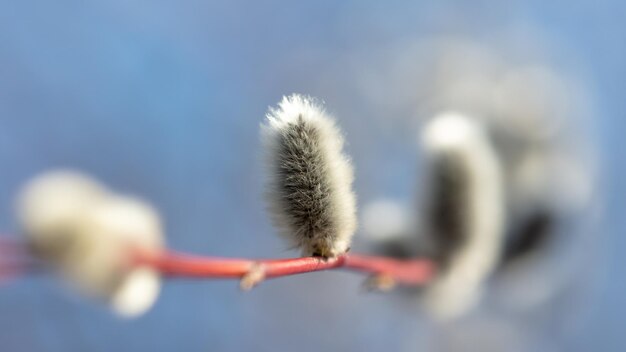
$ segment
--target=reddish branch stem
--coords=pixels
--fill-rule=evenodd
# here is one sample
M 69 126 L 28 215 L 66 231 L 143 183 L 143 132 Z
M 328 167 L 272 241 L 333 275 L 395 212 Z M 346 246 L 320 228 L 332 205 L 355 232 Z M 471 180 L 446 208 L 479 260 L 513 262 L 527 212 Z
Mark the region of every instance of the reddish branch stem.
M 383 276 L 396 282 L 408 285 L 417 285 L 424 284 L 431 280 L 434 274 L 434 268 L 431 262 L 423 259 L 403 260 L 355 254 L 347 254 L 331 259 L 325 259 L 314 257 L 309 257 L 282 259 L 266 259 L 258 260 L 192 256 L 185 254 L 170 252 L 164 252 L 159 254 L 149 255 L 140 255 L 138 259 L 139 263 L 149 265 L 156 268 L 166 275 L 176 277 L 233 278 L 249 279 L 251 286 L 266 278 L 273 278 L 318 271 L 336 269 L 340 268 L 367 273 L 376 276 Z
M 159 253 L 149 253 L 135 252 L 134 260 L 132 265 L 148 265 L 171 277 L 214 278 L 235 278 L 242 279 L 242 287 L 249 288 L 266 279 L 326 270 L 343 269 L 362 272 L 383 280 L 386 284 L 391 283 L 410 285 L 419 285 L 427 283 L 433 278 L 435 271 L 433 263 L 425 259 L 400 260 L 384 257 L 371 256 L 351 253 L 330 259 L 324 259 L 316 257 L 310 257 L 279 259 L 262 259 L 258 260 L 214 257 L 195 256 L 166 250 Z M 19 241 L 12 239 L 0 237 L 0 279 L 4 276 L 14 276 L 20 273 L 28 272 L 37 267 L 29 256 L 27 247 Z
M 25 246 L 20 242 L 13 239 L 5 238 L 0 238 L 0 285 L 5 283 L 28 272 L 34 272 L 35 265 L 31 259 Z

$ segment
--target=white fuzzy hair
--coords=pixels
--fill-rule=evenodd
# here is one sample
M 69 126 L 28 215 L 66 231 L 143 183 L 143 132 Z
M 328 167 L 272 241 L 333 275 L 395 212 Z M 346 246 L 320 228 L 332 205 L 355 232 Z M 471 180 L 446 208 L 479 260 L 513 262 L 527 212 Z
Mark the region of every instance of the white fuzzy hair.
M 74 227 L 84 217 L 84 213 L 95 203 L 100 201 L 108 195 L 108 190 L 102 185 L 89 177 L 71 170 L 56 170 L 39 176 L 29 181 L 19 195 L 18 204 L 18 217 L 22 226 L 22 229 L 36 249 L 41 246 L 47 248 L 43 254 L 50 256 L 57 256 L 51 249 L 63 234 Z
M 355 196 L 352 190 L 353 172 L 349 159 L 342 151 L 344 142 L 341 134 L 332 118 L 328 116 L 320 105 L 310 98 L 295 94 L 283 98 L 278 107 L 269 110 L 266 123 L 262 125 L 262 137 L 266 154 L 269 189 L 267 195 L 271 217 L 282 236 L 289 240 L 290 244 L 301 249 L 303 255 L 313 255 L 325 257 L 333 257 L 343 254 L 348 250 L 357 225 Z
M 150 268 L 128 266 L 130 250 L 158 251 L 163 247 L 163 236 L 159 218 L 151 206 L 137 199 L 114 195 L 91 178 L 72 171 L 55 171 L 38 177 L 29 183 L 21 194 L 18 211 L 22 227 L 34 254 L 54 268 L 71 283 L 85 293 L 108 302 L 117 313 L 124 316 L 136 316 L 150 308 L 157 298 L 160 287 L 159 273 Z
M 441 267 L 440 276 L 426 292 L 424 298 L 428 308 L 437 318 L 446 319 L 457 317 L 472 307 L 480 295 L 482 285 L 493 271 L 500 257 L 504 236 L 505 212 L 502 167 L 488 136 L 478 121 L 463 115 L 450 112 L 439 115 L 429 122 L 422 134 L 422 141 L 431 175 L 425 209 L 426 232 L 434 237 L 436 257 Z

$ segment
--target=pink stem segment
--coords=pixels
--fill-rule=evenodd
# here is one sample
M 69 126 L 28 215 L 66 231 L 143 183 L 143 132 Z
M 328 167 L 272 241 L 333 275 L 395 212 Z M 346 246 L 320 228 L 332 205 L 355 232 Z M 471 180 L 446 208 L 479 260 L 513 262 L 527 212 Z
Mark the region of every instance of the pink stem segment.
M 213 278 L 230 278 L 241 279 L 242 288 L 249 288 L 266 279 L 327 270 L 342 269 L 361 272 L 370 275 L 380 283 L 387 285 L 399 284 L 416 286 L 426 284 L 434 278 L 436 269 L 433 263 L 426 259 L 414 259 L 404 260 L 351 253 L 334 258 L 326 259 L 315 257 L 309 257 L 278 259 L 245 259 L 197 256 L 166 250 L 156 253 L 134 251 L 130 265 L 151 266 L 168 277 Z M 27 247 L 18 240 L 6 238 L 0 238 L 0 281 L 28 273 L 36 272 L 37 265 L 29 254 Z
M 31 272 L 35 265 L 31 259 L 28 250 L 24 244 L 18 240 L 6 237 L 0 237 L 0 285 L 5 284 L 27 273 Z
M 316 257 L 310 257 L 279 259 L 265 259 L 259 260 L 210 257 L 202 257 L 168 251 L 156 254 L 148 254 L 138 255 L 138 263 L 154 267 L 166 275 L 174 277 L 229 278 L 238 278 L 245 279 L 247 275 L 254 273 L 259 274 L 261 280 L 265 278 L 274 278 L 311 272 L 329 270 L 341 268 L 370 274 L 376 276 L 384 276 L 393 280 L 398 283 L 409 285 L 418 285 L 428 283 L 434 276 L 434 265 L 428 260 L 423 259 L 401 260 L 356 254 L 347 254 L 331 259 L 324 259 Z

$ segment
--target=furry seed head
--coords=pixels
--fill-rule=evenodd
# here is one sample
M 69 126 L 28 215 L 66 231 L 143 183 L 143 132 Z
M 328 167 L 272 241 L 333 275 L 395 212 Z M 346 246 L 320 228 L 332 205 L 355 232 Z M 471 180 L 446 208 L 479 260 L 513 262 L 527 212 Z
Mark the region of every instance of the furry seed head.
M 425 151 L 430 174 L 427 185 L 427 194 L 424 204 L 424 216 L 425 232 L 431 236 L 434 257 L 441 267 L 441 275 L 426 292 L 425 299 L 428 308 L 438 317 L 443 319 L 456 317 L 469 309 L 480 296 L 482 284 L 492 272 L 499 259 L 503 240 L 505 209 L 503 194 L 502 168 L 488 136 L 477 121 L 463 115 L 454 113 L 446 113 L 437 116 L 426 126 L 422 134 L 422 141 Z
M 353 172 L 349 158 L 342 152 L 343 138 L 335 123 L 318 104 L 309 98 L 298 95 L 284 97 L 277 109 L 270 109 L 266 122 L 262 127 L 262 134 L 266 155 L 269 183 L 269 190 L 267 196 L 272 219 L 282 235 L 293 245 L 301 249 L 304 255 L 313 255 L 325 257 L 334 257 L 345 253 L 349 248 L 352 237 L 356 229 L 356 201 L 352 190 Z
M 61 171 L 46 174 L 35 179 L 26 186 L 19 200 L 19 216 L 22 226 L 35 255 L 55 268 L 74 285 L 84 292 L 108 302 L 116 312 L 124 316 L 136 316 L 147 310 L 154 302 L 158 296 L 160 281 L 158 273 L 150 268 L 138 267 L 128 268 L 129 252 L 134 248 L 147 251 L 159 251 L 163 245 L 163 237 L 158 215 L 150 206 L 136 199 L 114 195 L 88 177 L 75 172 Z

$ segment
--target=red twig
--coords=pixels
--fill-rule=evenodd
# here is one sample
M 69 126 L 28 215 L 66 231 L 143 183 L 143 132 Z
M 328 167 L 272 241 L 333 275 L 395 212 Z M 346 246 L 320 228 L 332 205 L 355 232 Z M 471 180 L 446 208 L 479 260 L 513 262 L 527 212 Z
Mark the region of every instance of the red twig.
M 26 273 L 33 271 L 34 265 L 24 246 L 22 246 L 19 242 L 6 239 L 0 239 L 0 285 L 5 284 L 13 279 L 17 278 Z
M 434 268 L 431 262 L 423 259 L 403 260 L 355 254 L 348 254 L 331 259 L 323 259 L 315 257 L 309 257 L 282 259 L 268 259 L 258 260 L 192 256 L 185 254 L 170 252 L 148 255 L 144 254 L 138 256 L 138 263 L 147 264 L 156 268 L 166 275 L 176 277 L 229 278 L 242 278 L 242 288 L 249 288 L 267 278 L 274 278 L 292 275 L 340 268 L 367 273 L 376 276 L 381 276 L 396 283 L 411 285 L 418 285 L 427 283 L 433 277 Z
M 33 272 L 35 271 L 34 268 L 35 267 L 31 261 L 27 260 L 12 260 L 10 261 L 0 261 L 0 285 L 4 284 L 11 280 L 19 277 L 26 273 Z
M 424 259 L 398 260 L 391 258 L 355 254 L 347 254 L 331 259 L 324 259 L 316 257 L 309 257 L 278 259 L 259 259 L 261 260 L 197 256 L 170 251 L 166 251 L 158 253 L 135 252 L 133 265 L 148 265 L 155 268 L 167 276 L 174 277 L 213 278 L 230 278 L 241 279 L 241 287 L 247 289 L 266 279 L 326 270 L 341 269 L 357 271 L 371 275 L 375 280 L 376 286 L 381 288 L 398 283 L 406 285 L 419 285 L 427 283 L 434 277 L 435 268 L 431 261 Z M 18 240 L 0 237 L 0 278 L 14 277 L 24 273 L 36 271 L 37 265 L 29 255 L 27 247 Z
M 16 255 L 23 254 L 27 251 L 25 246 L 23 242 L 13 238 L 2 236 L 0 236 L 0 252 L 3 255 Z

